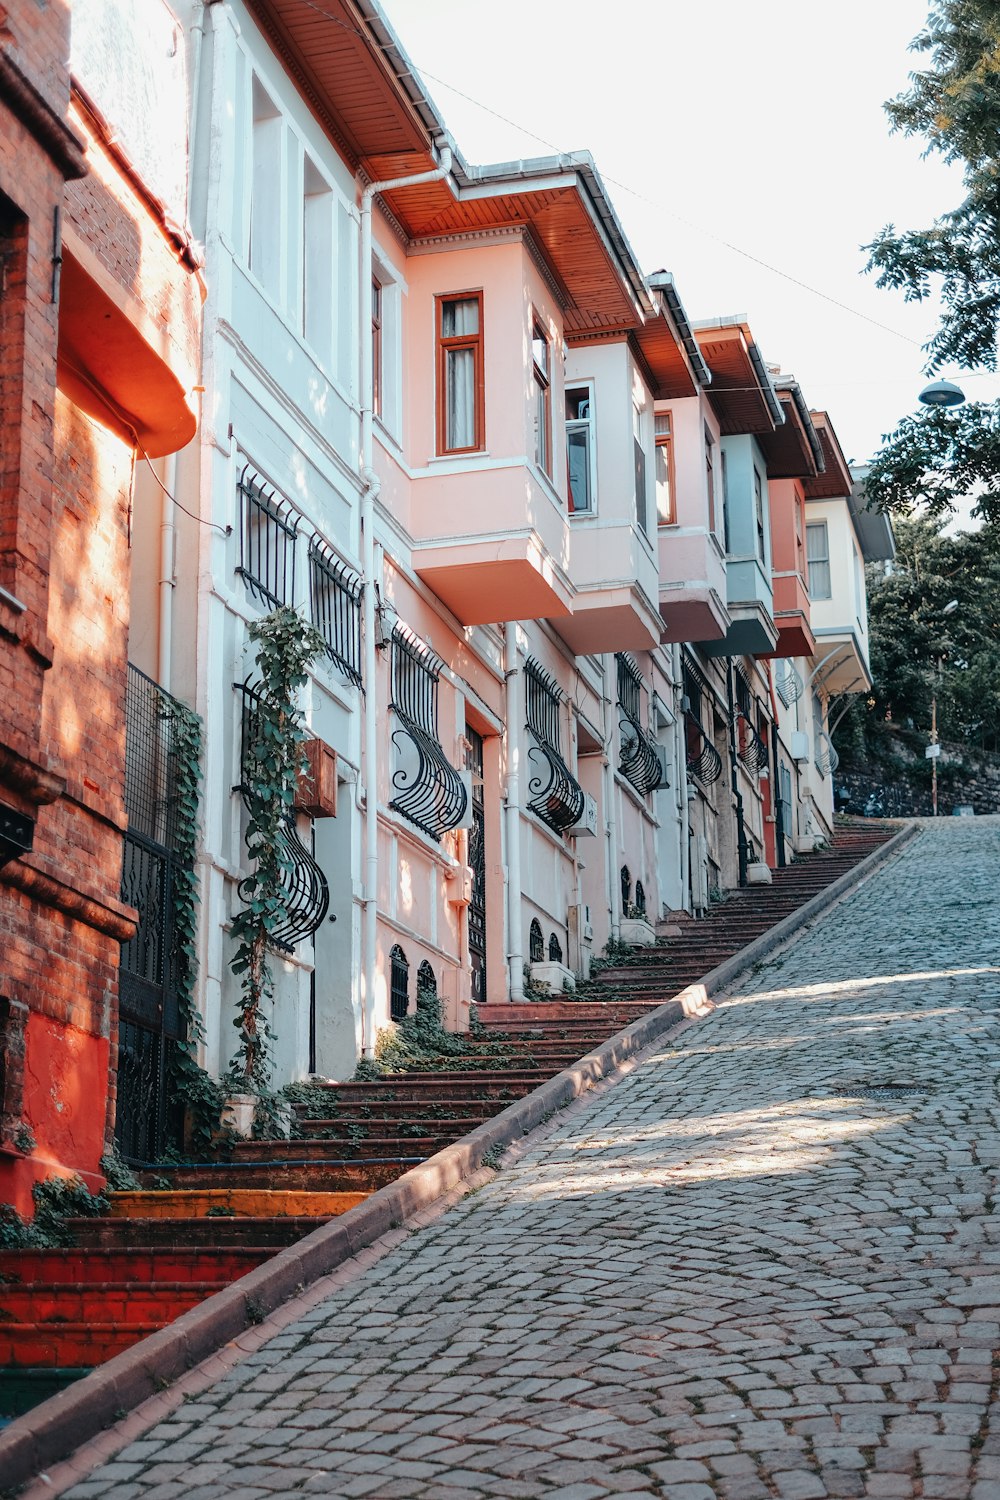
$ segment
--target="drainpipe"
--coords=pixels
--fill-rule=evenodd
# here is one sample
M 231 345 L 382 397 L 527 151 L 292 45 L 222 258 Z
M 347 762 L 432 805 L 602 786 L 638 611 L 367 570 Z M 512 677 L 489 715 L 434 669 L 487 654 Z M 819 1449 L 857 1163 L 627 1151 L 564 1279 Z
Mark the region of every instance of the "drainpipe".
M 520 791 L 522 740 L 520 694 L 521 672 L 518 666 L 516 622 L 508 621 L 504 626 L 505 703 L 507 750 L 506 803 L 505 815 L 507 855 L 507 905 L 509 986 L 510 1000 L 515 1002 L 524 1000 L 521 896 L 522 892 L 520 850 Z
M 731 789 L 733 795 L 737 829 L 738 881 L 740 887 L 747 886 L 748 848 L 746 839 L 743 800 L 739 787 L 735 715 L 735 704 L 733 682 L 733 658 L 726 658 L 727 666 L 727 690 L 729 717 L 729 742 L 731 773 Z
M 621 900 L 621 887 L 619 877 L 618 846 L 616 835 L 617 829 L 615 810 L 615 753 L 614 716 L 611 705 L 616 702 L 616 689 L 611 675 L 613 657 L 606 654 L 602 657 L 603 675 L 603 695 L 605 743 L 605 764 L 603 769 L 604 791 L 604 807 L 607 837 L 607 862 L 608 894 L 611 928 L 611 936 L 616 942 L 620 940 Z
M 772 782 L 772 805 L 775 821 L 776 856 L 778 868 L 784 868 L 786 864 L 784 845 L 785 835 L 781 797 L 780 770 L 780 746 L 778 728 L 778 707 L 774 684 L 773 663 L 767 660 L 767 679 L 772 712 L 771 734 Z
M 175 583 L 175 524 L 173 496 L 176 492 L 177 474 L 177 454 L 173 453 L 166 458 L 161 496 L 160 561 L 158 588 L 159 596 L 159 618 L 157 664 L 157 683 L 171 692 L 173 601 Z
M 377 952 L 376 935 L 378 858 L 377 785 L 378 711 L 376 687 L 374 511 L 381 483 L 373 468 L 373 378 L 371 328 L 372 320 L 372 205 L 375 195 L 398 187 L 424 184 L 443 179 L 451 171 L 452 155 L 449 146 L 442 147 L 437 168 L 425 172 L 371 183 L 362 190 L 360 219 L 361 438 L 360 472 L 364 487 L 360 498 L 363 593 L 363 743 L 366 793 L 365 808 L 365 874 L 363 908 L 363 936 L 361 1042 L 363 1054 L 371 1055 L 374 1044 L 374 1001 Z
M 686 910 L 690 897 L 690 841 L 691 835 L 686 750 L 684 734 L 684 712 L 677 712 L 677 698 L 675 694 L 674 703 L 675 722 L 673 727 L 674 739 L 675 783 L 678 789 L 677 798 L 680 829 L 680 851 L 681 907 Z M 675 643 L 671 648 L 671 674 L 675 688 L 679 690 L 683 683 L 681 655 L 681 646 Z

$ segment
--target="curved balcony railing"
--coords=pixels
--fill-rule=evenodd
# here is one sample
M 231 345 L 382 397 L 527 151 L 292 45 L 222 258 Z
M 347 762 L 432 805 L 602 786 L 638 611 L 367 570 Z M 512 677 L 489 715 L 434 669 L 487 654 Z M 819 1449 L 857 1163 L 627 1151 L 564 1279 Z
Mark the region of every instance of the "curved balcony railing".
M 689 712 L 686 714 L 687 742 L 686 764 L 688 771 L 704 784 L 712 784 L 719 778 L 723 767 L 722 759 L 699 720 Z
M 824 775 L 835 773 L 839 766 L 839 756 L 828 734 L 821 730 L 816 737 L 814 753 L 814 762 L 818 770 Z
M 751 772 L 758 773 L 767 765 L 768 753 L 765 743 L 749 719 L 738 712 L 736 727 L 737 756 L 741 763 Z
M 438 841 L 446 831 L 462 825 L 467 809 L 468 791 L 460 775 L 450 763 L 436 738 L 396 705 L 393 711 L 398 722 L 391 735 L 399 761 L 391 779 L 395 794 L 388 805 Z
M 790 661 L 785 661 L 783 676 L 775 675 L 775 689 L 783 704 L 788 707 L 802 696 L 805 685 L 801 675 Z
M 328 883 L 323 872 L 299 836 L 294 815 L 290 810 L 285 816 L 277 840 L 279 857 L 282 868 L 281 882 L 284 896 L 284 919 L 269 933 L 269 939 L 279 948 L 289 951 L 319 928 L 328 913 L 330 896 Z M 242 695 L 242 753 L 239 789 L 245 806 L 250 810 L 247 768 L 252 758 L 253 738 L 257 732 L 257 707 L 261 696 L 260 685 L 249 680 L 234 685 Z M 249 902 L 254 896 L 248 877 L 238 885 L 241 899 Z M 248 851 L 252 858 L 255 850 L 248 845 Z
M 623 711 L 619 717 L 620 741 L 619 771 L 642 796 L 650 793 L 665 784 L 663 768 L 656 752 L 655 743 L 647 730 L 629 714 Z
M 533 730 L 529 724 L 528 728 L 534 742 L 528 748 L 527 757 L 529 765 L 528 794 L 528 807 L 548 826 L 560 835 L 580 821 L 584 810 L 584 793 L 556 749 Z

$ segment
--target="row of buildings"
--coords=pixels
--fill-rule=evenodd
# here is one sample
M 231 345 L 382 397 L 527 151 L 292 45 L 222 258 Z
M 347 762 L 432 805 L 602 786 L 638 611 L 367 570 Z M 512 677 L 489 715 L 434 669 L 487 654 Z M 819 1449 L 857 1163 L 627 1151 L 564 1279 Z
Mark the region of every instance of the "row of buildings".
M 51 0 L 44 12 L 14 3 L 0 41 L 3 423 L 0 584 L 0 1196 L 26 1209 L 33 1180 L 72 1168 L 93 1184 L 112 1132 L 132 1159 L 154 1158 L 171 1127 L 167 1057 L 178 1032 L 176 904 L 190 853 L 179 838 L 177 725 L 186 705 L 201 720 L 202 780 L 194 853 L 196 982 L 204 1067 L 221 1076 L 233 1050 L 232 922 L 249 865 L 242 763 L 257 687 L 250 625 L 286 605 L 316 625 L 325 644 L 304 691 L 312 775 L 285 825 L 289 917 L 274 955 L 274 1081 L 345 1076 L 425 987 L 439 994 L 449 1026 L 464 1027 L 472 1004 L 572 986 L 610 942 L 645 942 L 670 911 L 703 911 L 716 896 L 830 837 L 833 813 L 831 711 L 868 686 L 864 562 L 892 555 L 888 522 L 866 511 L 828 415 L 762 354 L 743 316 L 691 322 L 671 274 L 640 269 L 591 158 L 583 153 L 475 168 L 466 163 L 374 0 Z

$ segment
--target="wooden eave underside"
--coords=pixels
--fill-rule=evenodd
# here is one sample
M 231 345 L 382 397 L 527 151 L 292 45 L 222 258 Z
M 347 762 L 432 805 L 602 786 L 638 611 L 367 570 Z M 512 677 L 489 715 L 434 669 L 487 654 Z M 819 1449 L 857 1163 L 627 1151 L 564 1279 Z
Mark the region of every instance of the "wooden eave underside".
M 362 168 L 374 179 L 376 163 L 390 158 L 397 163 L 396 171 L 417 172 L 432 166 L 428 131 L 396 79 L 362 17 L 349 0 L 322 0 L 322 12 L 300 0 L 246 0 L 248 9 L 352 169 Z
M 712 382 L 708 389 L 708 395 L 719 422 L 722 435 L 767 434 L 775 430 L 774 419 L 760 384 L 745 340 L 738 329 L 717 337 L 698 333 L 699 348 L 712 376 Z
M 825 412 L 812 412 L 811 416 L 822 446 L 826 465 L 824 472 L 806 480 L 804 486 L 806 497 L 812 499 L 842 498 L 851 494 L 853 482 L 844 456 Z
M 776 479 L 791 478 L 804 479 L 808 493 L 808 480 L 816 475 L 816 465 L 808 435 L 803 425 L 794 400 L 779 390 L 778 394 L 785 419 L 783 425 L 760 437 L 759 441 L 767 463 L 768 477 Z

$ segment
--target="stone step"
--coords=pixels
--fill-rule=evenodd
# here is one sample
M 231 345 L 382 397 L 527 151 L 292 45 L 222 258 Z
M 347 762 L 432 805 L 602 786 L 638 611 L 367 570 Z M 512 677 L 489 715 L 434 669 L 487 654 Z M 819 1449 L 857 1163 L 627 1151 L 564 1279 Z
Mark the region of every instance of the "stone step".
M 150 1251 L 168 1248 L 173 1252 L 183 1248 L 224 1246 L 228 1249 L 240 1248 L 257 1253 L 262 1260 L 311 1231 L 321 1219 L 295 1217 L 256 1218 L 218 1217 L 194 1219 L 119 1219 L 86 1217 L 66 1220 L 66 1226 L 77 1248 L 99 1248 L 119 1251 L 135 1247 Z
M 210 1282 L 226 1285 L 270 1258 L 274 1247 L 188 1247 L 158 1248 L 126 1247 L 109 1249 L 65 1247 L 33 1250 L 13 1250 L 0 1252 L 0 1294 L 6 1286 L 19 1284 L 52 1285 L 68 1281 L 78 1286 L 103 1283 Z

